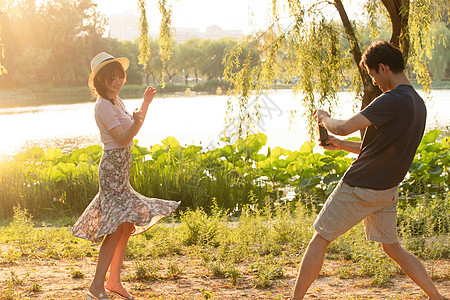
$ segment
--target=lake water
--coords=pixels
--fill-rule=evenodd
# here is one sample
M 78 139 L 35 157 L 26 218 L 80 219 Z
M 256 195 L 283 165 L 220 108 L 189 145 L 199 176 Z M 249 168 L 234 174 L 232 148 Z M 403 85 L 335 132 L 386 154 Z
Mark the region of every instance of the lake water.
M 13 154 L 27 147 L 36 146 L 44 148 L 55 147 L 62 148 L 65 152 L 78 148 L 100 143 L 98 131 L 94 118 L 94 102 L 86 103 L 0 109 L 0 156 L 7 154 Z M 141 146 L 149 147 L 160 142 L 168 136 L 173 136 L 183 145 L 193 144 L 207 146 L 217 145 L 224 131 L 226 111 L 227 95 L 218 96 L 180 96 L 169 98 L 156 98 L 150 106 L 145 123 L 136 137 Z M 268 137 L 267 146 L 272 147 L 279 146 L 291 150 L 298 150 L 303 143 L 308 140 L 308 126 L 305 118 L 301 116 L 303 112 L 299 95 L 295 95 L 289 90 L 279 90 L 267 93 L 261 97 L 261 124 L 257 127 L 257 131 L 265 133 Z M 432 99 L 426 101 L 428 109 L 427 129 L 440 128 L 447 128 L 450 124 L 450 90 L 435 90 L 431 93 Z M 343 92 L 338 96 L 341 101 L 338 109 L 341 114 L 332 114 L 338 117 L 345 118 L 353 115 L 352 94 Z M 142 103 L 141 99 L 123 100 L 130 113 Z M 297 117 L 292 120 L 290 111 L 297 110 Z M 225 131 L 231 133 L 232 128 Z

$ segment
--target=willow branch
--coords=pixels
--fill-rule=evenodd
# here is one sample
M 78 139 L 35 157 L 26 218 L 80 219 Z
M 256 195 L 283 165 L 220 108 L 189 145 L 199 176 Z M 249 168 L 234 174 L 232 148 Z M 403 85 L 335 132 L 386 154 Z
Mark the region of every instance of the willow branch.
M 147 63 L 150 57 L 150 49 L 148 31 L 148 24 L 146 12 L 145 0 L 139 0 L 138 2 L 139 16 L 140 14 L 139 23 L 140 32 L 139 49 L 139 55 L 138 57 L 139 63 L 143 66 L 144 70 L 147 66 Z

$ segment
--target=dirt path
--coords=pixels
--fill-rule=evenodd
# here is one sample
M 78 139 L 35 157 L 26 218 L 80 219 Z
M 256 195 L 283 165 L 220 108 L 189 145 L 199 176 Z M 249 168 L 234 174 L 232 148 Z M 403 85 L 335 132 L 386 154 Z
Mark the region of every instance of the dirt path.
M 39 259 L 23 260 L 14 264 L 0 264 L 0 295 L 0 299 L 85 299 L 85 294 L 94 274 L 95 260 L 88 258 L 78 260 L 67 260 Z M 162 279 L 145 283 L 137 282 L 125 282 L 125 286 L 139 299 L 284 299 L 289 296 L 295 281 L 296 266 L 286 267 L 283 279 L 275 280 L 270 288 L 263 289 L 255 287 L 252 278 L 252 274 L 243 274 L 234 287 L 228 279 L 218 279 L 205 276 L 203 269 L 191 266 L 183 270 L 180 277 L 176 279 Z M 362 278 L 340 279 L 334 276 L 324 277 L 319 277 L 309 290 L 306 299 L 428 299 L 422 293 L 420 289 L 404 276 L 399 275 L 382 287 L 371 286 L 369 278 Z M 450 260 L 444 260 L 434 264 L 439 268 L 439 274 L 447 274 L 446 278 L 435 283 L 445 296 L 450 297 Z M 133 272 L 133 263 L 125 261 L 124 274 Z M 75 270 L 81 271 L 86 277 L 79 279 L 74 279 L 71 274 Z M 324 267 L 330 266 L 333 262 L 326 261 Z

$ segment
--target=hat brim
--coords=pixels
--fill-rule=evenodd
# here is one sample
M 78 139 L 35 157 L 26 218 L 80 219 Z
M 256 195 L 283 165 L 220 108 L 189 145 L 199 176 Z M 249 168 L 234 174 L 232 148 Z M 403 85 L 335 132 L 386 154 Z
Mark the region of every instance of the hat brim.
M 118 58 L 110 59 L 103 62 L 98 65 L 94 68 L 90 74 L 88 82 L 88 86 L 91 88 L 94 88 L 94 86 L 93 82 L 96 75 L 100 70 L 101 69 L 106 65 L 113 62 L 119 62 L 122 66 L 125 72 L 127 70 L 130 64 L 130 60 L 129 62 L 128 58 L 123 57 L 120 57 Z

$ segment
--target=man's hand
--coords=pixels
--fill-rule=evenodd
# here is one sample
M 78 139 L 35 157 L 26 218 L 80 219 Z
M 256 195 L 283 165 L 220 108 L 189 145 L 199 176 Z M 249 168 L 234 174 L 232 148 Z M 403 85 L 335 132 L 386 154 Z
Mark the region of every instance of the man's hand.
M 342 145 L 342 140 L 339 139 L 329 134 L 327 142 L 329 144 L 325 145 L 322 145 L 319 138 L 319 145 L 323 147 L 324 149 L 333 151 L 340 150 Z
M 319 141 L 319 145 L 324 148 L 324 149 L 333 151 L 340 150 L 347 151 L 352 153 L 359 154 L 361 150 L 361 142 L 342 140 L 337 138 L 332 135 L 329 135 L 327 140 L 328 144 L 324 145 L 320 144 L 320 138 Z
M 315 118 L 316 118 L 319 123 L 319 124 L 324 125 L 322 122 L 323 118 L 326 117 L 330 117 L 330 114 L 328 112 L 321 110 L 316 110 L 314 113 Z
M 156 93 L 156 89 L 150 86 L 145 90 L 143 98 L 144 98 L 145 103 L 146 101 L 149 105 L 152 102 L 153 98 Z

